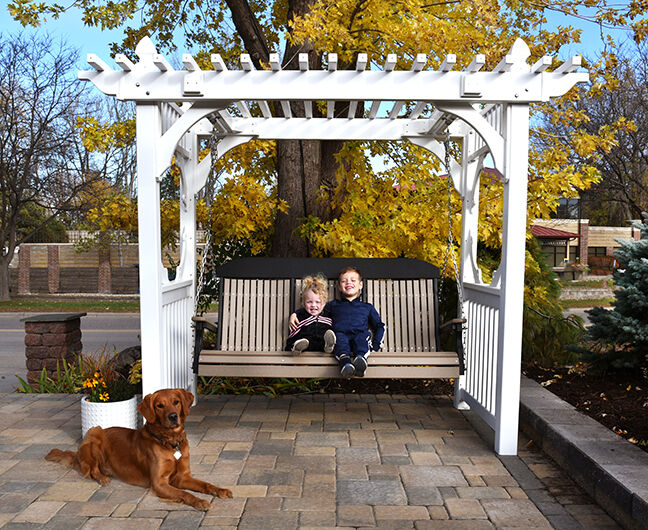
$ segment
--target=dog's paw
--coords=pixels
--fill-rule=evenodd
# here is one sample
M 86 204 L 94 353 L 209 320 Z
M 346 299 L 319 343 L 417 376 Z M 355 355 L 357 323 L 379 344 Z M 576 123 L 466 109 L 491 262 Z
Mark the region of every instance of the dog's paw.
M 233 498 L 233 494 L 231 490 L 222 488 L 217 488 L 215 494 L 220 498 Z
M 196 498 L 196 502 L 194 504 L 193 502 L 193 507 L 199 510 L 205 511 L 209 510 L 211 506 L 210 502 L 209 502 L 205 500 Z
M 111 481 L 111 478 L 105 475 L 101 474 L 95 474 L 91 476 L 94 479 L 101 485 L 104 486 L 108 485 Z

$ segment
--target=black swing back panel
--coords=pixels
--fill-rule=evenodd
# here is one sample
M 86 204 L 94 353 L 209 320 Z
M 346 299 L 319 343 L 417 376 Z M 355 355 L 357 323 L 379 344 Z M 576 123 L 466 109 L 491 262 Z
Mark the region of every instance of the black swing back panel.
M 362 273 L 364 282 L 363 299 L 376 307 L 386 325 L 385 344 L 383 351 L 404 352 L 438 351 L 438 317 L 437 296 L 438 268 L 423 261 L 401 258 L 243 258 L 226 263 L 216 271 L 220 280 L 218 349 L 230 351 L 279 351 L 283 349 L 288 335 L 288 317 L 300 304 L 301 277 L 320 273 L 329 279 L 329 286 L 334 285 L 339 271 L 346 266 L 356 266 Z

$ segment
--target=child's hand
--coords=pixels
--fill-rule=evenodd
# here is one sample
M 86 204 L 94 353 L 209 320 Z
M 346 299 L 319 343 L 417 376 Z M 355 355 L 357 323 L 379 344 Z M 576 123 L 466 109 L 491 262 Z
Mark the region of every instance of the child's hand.
M 383 344 L 382 342 L 372 342 L 371 347 L 372 351 L 378 352 L 376 351 L 378 351 L 382 348 Z
M 296 313 L 292 313 L 289 318 L 289 328 L 291 332 L 295 331 L 299 322 Z

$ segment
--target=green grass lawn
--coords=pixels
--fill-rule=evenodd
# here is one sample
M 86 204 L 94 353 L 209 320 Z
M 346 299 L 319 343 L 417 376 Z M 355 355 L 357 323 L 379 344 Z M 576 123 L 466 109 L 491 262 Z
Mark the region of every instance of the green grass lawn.
M 139 300 L 83 299 L 30 299 L 21 298 L 7 301 L 0 301 L 0 311 L 5 312 L 119 312 L 139 312 Z
M 604 280 L 602 279 L 600 280 L 586 280 L 568 281 L 564 281 L 564 280 L 560 282 L 563 287 L 572 288 L 605 288 L 614 289 L 613 279 Z
M 615 298 L 599 298 L 597 299 L 566 299 L 560 300 L 564 307 L 569 308 L 586 308 L 598 306 L 601 307 L 610 307 L 612 302 Z
M 99 298 L 93 299 L 88 299 L 60 298 L 56 299 L 48 298 L 20 298 L 7 301 L 0 301 L 0 312 L 59 312 L 63 313 L 76 312 L 139 312 L 139 300 L 126 300 L 104 299 Z M 214 303 L 210 307 L 209 312 L 218 312 L 218 304 Z

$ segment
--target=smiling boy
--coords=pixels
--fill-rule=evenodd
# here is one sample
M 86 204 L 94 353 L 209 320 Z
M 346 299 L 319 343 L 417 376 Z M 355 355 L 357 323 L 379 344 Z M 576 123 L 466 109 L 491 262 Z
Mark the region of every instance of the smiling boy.
M 360 296 L 363 286 L 362 275 L 356 267 L 346 267 L 340 271 L 338 278 L 338 288 L 341 298 L 327 303 L 333 322 L 333 329 L 336 335 L 337 341 L 333 352 L 339 364 L 342 377 L 350 377 L 354 375 L 363 378 L 367 365 L 367 359 L 371 351 L 378 351 L 382 345 L 385 327 L 377 311 L 373 305 L 360 300 Z

